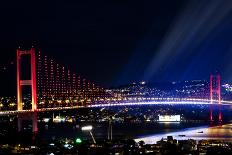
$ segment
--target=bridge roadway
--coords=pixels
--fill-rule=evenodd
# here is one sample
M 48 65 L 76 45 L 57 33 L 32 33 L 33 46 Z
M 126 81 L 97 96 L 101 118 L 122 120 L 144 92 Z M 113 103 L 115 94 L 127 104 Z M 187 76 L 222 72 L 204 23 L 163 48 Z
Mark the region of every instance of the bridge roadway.
M 218 101 L 214 100 L 211 104 L 210 100 L 204 99 L 188 99 L 182 100 L 184 99 L 179 99 L 167 98 L 166 100 L 158 101 L 157 100 L 141 101 L 136 100 L 128 102 L 122 101 L 112 101 L 107 103 L 95 104 L 90 104 L 86 106 L 78 106 L 62 107 L 44 108 L 37 109 L 36 111 L 30 110 L 20 110 L 4 111 L 0 111 L 0 116 L 13 115 L 22 114 L 22 113 L 41 112 L 51 111 L 66 110 L 70 109 L 87 108 L 104 107 L 123 106 L 144 105 L 186 105 L 218 105 Z M 221 103 L 221 105 L 228 105 L 232 106 L 232 101 L 226 101 L 222 100 Z

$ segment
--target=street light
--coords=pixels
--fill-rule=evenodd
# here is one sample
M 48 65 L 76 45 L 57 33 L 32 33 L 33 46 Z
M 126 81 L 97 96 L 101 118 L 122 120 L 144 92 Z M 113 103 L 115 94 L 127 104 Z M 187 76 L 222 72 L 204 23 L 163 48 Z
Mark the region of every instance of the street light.
M 93 127 L 90 125 L 87 126 L 85 126 L 81 127 L 81 130 L 84 131 L 89 131 L 90 134 L 95 145 L 96 143 L 95 139 L 91 131 Z
M 108 117 L 108 124 L 109 122 L 108 126 L 109 124 L 108 129 L 108 140 L 112 140 L 112 116 Z
M 91 131 L 92 130 L 92 126 L 90 125 L 88 126 L 84 126 L 80 129 L 83 131 Z

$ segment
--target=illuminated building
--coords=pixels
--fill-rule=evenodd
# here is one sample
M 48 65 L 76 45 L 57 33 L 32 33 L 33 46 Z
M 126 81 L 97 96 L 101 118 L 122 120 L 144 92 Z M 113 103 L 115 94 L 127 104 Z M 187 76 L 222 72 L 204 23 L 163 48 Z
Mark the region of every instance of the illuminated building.
M 180 116 L 181 115 L 158 115 L 159 118 L 158 121 L 163 122 L 177 122 L 181 121 Z

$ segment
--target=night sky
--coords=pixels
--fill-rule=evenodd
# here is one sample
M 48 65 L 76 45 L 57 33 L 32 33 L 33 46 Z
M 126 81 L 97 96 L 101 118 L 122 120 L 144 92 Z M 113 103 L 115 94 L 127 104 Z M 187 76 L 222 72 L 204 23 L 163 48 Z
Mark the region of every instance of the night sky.
M 7 73 L 14 62 L 14 57 L 18 46 L 29 48 L 33 42 L 41 51 L 44 55 L 48 55 L 69 68 L 73 71 L 105 87 L 115 86 L 143 80 L 151 82 L 168 81 L 178 81 L 196 79 L 208 79 L 210 72 L 219 71 L 224 81 L 232 82 L 232 1 L 226 0 L 175 0 L 129 1 L 108 1 L 104 2 L 94 1 L 33 1 L 23 1 L 19 0 L 14 2 L 10 1 L 1 2 L 0 9 L 0 68 L 6 67 Z M 1 79 L 6 74 L 1 70 Z

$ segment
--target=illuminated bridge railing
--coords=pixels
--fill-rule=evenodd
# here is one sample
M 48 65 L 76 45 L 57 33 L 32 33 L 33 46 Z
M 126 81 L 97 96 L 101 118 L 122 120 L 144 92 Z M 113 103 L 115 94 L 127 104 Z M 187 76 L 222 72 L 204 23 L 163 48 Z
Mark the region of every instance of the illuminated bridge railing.
M 208 99 L 189 98 L 155 98 L 151 97 L 147 98 L 134 98 L 128 97 L 130 98 L 107 98 L 104 100 L 98 100 L 100 101 L 107 102 L 105 103 L 110 102 L 141 102 L 146 101 L 144 102 L 155 101 L 160 101 L 158 102 L 167 101 L 174 101 L 179 102 L 183 101 L 186 102 L 184 101 L 201 102 L 206 102 L 210 103 L 212 101 Z M 232 101 L 229 101 L 221 100 L 221 103 L 225 103 L 232 104 Z M 218 101 L 216 100 L 212 100 L 213 104 L 218 104 Z
M 164 98 L 163 97 L 163 101 L 153 100 L 137 102 L 134 101 L 130 102 L 128 100 L 125 102 L 121 100 L 119 101 L 121 102 L 107 102 L 101 103 L 91 104 L 84 106 L 75 106 L 57 107 L 45 108 L 37 109 L 36 112 L 42 112 L 50 111 L 65 110 L 71 109 L 86 108 L 107 107 L 124 106 L 133 106 L 152 105 L 210 105 L 212 104 L 216 105 L 218 104 L 217 101 L 211 103 L 210 100 L 204 99 L 188 99 L 180 101 L 181 100 L 174 100 L 177 98 L 171 98 L 164 100 Z M 30 110 L 13 110 L 9 111 L 0 111 L 0 116 L 12 115 L 16 115 L 22 113 L 27 113 L 34 112 L 36 111 Z M 225 100 L 221 101 L 222 106 L 223 105 L 228 105 L 232 106 L 232 101 L 224 101 Z

